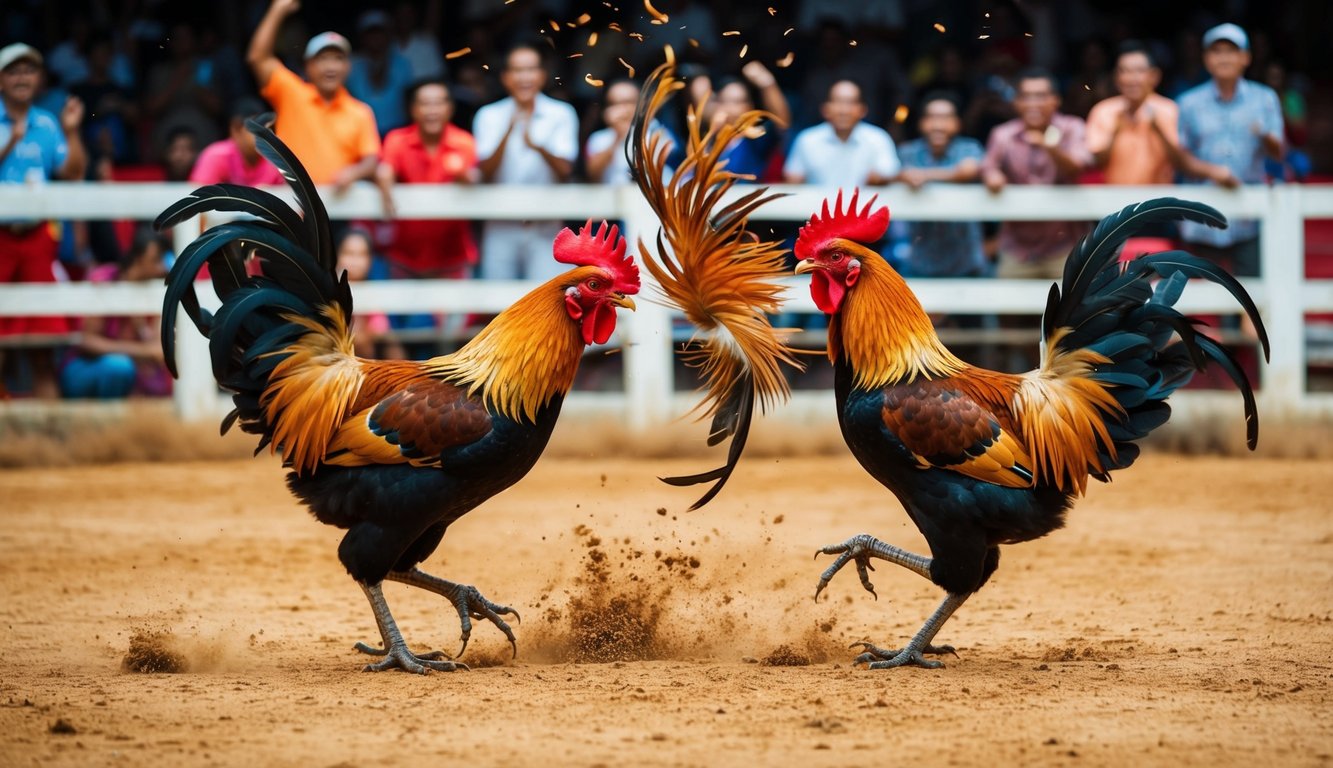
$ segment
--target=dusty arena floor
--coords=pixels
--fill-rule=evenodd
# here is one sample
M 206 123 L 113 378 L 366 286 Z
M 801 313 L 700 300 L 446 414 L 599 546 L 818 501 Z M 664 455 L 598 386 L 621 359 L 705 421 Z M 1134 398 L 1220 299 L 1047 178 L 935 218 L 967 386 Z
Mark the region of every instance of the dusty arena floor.
M 1333 761 L 1333 477 L 1327 462 L 1188 458 L 1154 453 L 1079 504 L 1066 529 L 1036 543 L 1006 549 L 997 577 L 945 627 L 939 640 L 959 647 L 945 669 L 872 672 L 849 666 L 855 639 L 899 644 L 915 630 L 940 597 L 932 585 L 885 563 L 873 574 L 879 601 L 861 590 L 852 569 L 839 576 L 818 604 L 810 599 L 822 562 L 810 560 L 815 547 L 864 531 L 918 550 L 922 543 L 891 497 L 846 458 L 750 459 L 714 505 L 687 515 L 688 493 L 658 484 L 655 474 L 703 469 L 704 461 L 546 460 L 519 485 L 455 525 L 426 569 L 469 584 L 522 612 L 516 662 L 494 628 L 479 624 L 465 657 L 474 670 L 444 675 L 366 674 L 352 643 L 376 637 L 370 609 L 336 560 L 337 531 L 318 525 L 289 498 L 274 460 L 0 471 L 0 584 L 4 655 L 0 665 L 0 765 L 261 765 L 326 766 L 478 764 L 640 765 L 1326 765 Z M 385 591 L 413 647 L 457 649 L 457 615 L 439 599 L 392 584 Z M 140 666 L 185 664 L 183 674 L 125 672 L 126 658 Z

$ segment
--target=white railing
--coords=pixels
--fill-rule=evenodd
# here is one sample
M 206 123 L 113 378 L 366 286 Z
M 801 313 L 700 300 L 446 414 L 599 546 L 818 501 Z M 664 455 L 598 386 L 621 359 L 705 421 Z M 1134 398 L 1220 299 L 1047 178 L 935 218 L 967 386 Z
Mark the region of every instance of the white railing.
M 1264 317 L 1272 340 L 1272 361 L 1262 369 L 1260 405 L 1267 414 L 1299 418 L 1333 411 L 1333 395 L 1307 392 L 1305 314 L 1333 312 L 1333 280 L 1304 280 L 1304 218 L 1333 218 L 1333 187 L 1247 187 L 1233 192 L 1211 187 L 1012 187 L 995 196 L 976 186 L 933 185 L 915 192 L 899 186 L 876 190 L 898 220 L 1095 220 L 1130 203 L 1171 194 L 1213 205 L 1231 219 L 1251 218 L 1261 220 L 1262 277 L 1245 281 Z M 657 228 L 656 218 L 634 188 L 568 184 L 560 187 L 399 186 L 394 194 L 401 218 L 521 219 L 620 219 L 634 232 L 650 235 Z M 674 393 L 670 310 L 655 303 L 641 300 L 638 311 L 622 318 L 619 340 L 625 351 L 625 392 L 571 397 L 571 407 L 593 398 L 601 411 L 618 408 L 631 429 L 645 430 L 680 416 L 694 400 Z M 183 184 L 52 184 L 43 186 L 0 185 L 0 218 L 149 219 L 193 189 Z M 382 281 L 356 286 L 357 311 L 388 312 L 497 312 L 533 286 L 526 282 Z M 0 315 L 154 314 L 160 311 L 163 286 L 142 284 L 0 285 Z M 1049 281 L 951 280 L 912 280 L 913 289 L 931 312 L 1037 314 L 1043 309 Z M 224 409 L 211 378 L 206 346 L 186 321 L 180 329 L 178 350 L 181 378 L 175 394 L 178 412 L 187 419 L 210 418 Z M 790 195 L 767 205 L 754 219 L 801 222 L 821 204 L 827 189 L 780 185 L 774 188 Z M 376 218 L 381 210 L 377 192 L 362 184 L 340 198 L 324 196 L 331 218 Z M 1220 287 L 1198 283 L 1187 290 L 1180 307 L 1189 313 L 1228 314 L 1237 311 L 1233 300 Z M 814 408 L 827 412 L 827 393 L 797 393 L 793 406 L 776 412 L 798 422 Z M 816 312 L 807 292 L 794 280 L 787 308 L 797 312 Z M 197 220 L 175 229 L 178 251 L 200 232 Z

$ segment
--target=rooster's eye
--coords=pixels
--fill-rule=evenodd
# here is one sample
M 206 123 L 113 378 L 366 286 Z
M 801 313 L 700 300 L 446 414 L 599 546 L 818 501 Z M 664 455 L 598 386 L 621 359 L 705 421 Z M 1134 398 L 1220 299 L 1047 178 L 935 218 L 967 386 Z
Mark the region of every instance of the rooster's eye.
M 839 262 L 843 260 L 844 256 L 843 252 L 839 251 L 834 251 L 831 255 L 831 261 L 835 262 Z
M 601 284 L 599 280 L 595 279 L 590 279 L 587 284 L 589 289 L 593 291 L 597 291 L 601 289 Z

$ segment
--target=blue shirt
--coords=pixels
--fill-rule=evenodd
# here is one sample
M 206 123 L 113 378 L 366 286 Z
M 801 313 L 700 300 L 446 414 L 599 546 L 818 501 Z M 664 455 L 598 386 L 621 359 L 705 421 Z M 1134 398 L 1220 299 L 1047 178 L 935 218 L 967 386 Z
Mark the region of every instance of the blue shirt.
M 1283 135 L 1283 121 L 1281 109 L 1276 93 L 1268 86 L 1242 78 L 1237 84 L 1234 96 L 1229 100 L 1222 99 L 1215 82 L 1210 80 L 1183 93 L 1179 98 L 1179 138 L 1181 146 L 1206 162 L 1226 166 L 1244 184 L 1264 183 L 1266 179 L 1263 164 L 1264 152 L 1261 138 L 1262 134 Z M 1182 222 L 1181 230 L 1182 239 L 1220 247 L 1255 238 L 1258 232 L 1257 221 L 1237 221 L 1222 231 L 1196 222 Z M 1190 180 L 1194 183 L 1210 183 L 1203 180 Z
M 362 57 L 353 57 L 351 68 L 346 84 L 347 90 L 355 97 L 371 106 L 381 138 L 390 130 L 406 125 L 409 121 L 405 101 L 405 93 L 413 83 L 411 64 L 403 55 L 392 49 L 388 54 L 388 67 L 382 85 L 377 86 L 370 77 L 371 62 Z
M 932 221 L 928 222 L 911 222 L 909 228 L 910 247 L 908 262 L 911 275 L 925 277 L 978 276 L 986 274 L 987 267 L 982 246 L 982 228 L 979 222 Z M 984 157 L 984 149 L 977 140 L 965 137 L 954 137 L 941 157 L 935 157 L 924 138 L 905 143 L 899 149 L 899 158 L 904 168 L 950 169 L 969 159 L 980 163 Z
M 28 108 L 26 134 L 0 163 L 0 183 L 40 183 L 56 178 L 68 155 L 68 146 L 62 129 L 56 116 L 50 112 L 35 106 Z M 6 111 L 0 108 L 0 147 L 7 145 L 16 125 Z

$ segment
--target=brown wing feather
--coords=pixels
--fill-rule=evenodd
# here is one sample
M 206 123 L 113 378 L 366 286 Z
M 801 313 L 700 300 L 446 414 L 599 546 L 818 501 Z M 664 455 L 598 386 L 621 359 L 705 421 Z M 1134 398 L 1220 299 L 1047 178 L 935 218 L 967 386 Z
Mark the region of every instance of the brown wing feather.
M 882 413 L 885 426 L 913 453 L 921 466 L 949 469 L 976 479 L 1008 487 L 1032 487 L 1034 478 L 1032 457 L 1012 426 L 1011 414 L 998 398 L 1001 392 L 976 380 L 958 377 L 938 380 L 919 379 L 913 382 L 886 388 Z
M 491 431 L 491 418 L 480 399 L 469 397 L 465 389 L 430 375 L 413 363 L 377 366 L 374 375 L 368 376 L 363 391 L 369 396 L 358 400 L 358 412 L 345 422 L 334 437 L 325 463 L 343 466 L 402 463 L 410 462 L 419 465 L 438 465 L 442 453 L 448 449 L 476 441 Z M 377 395 L 382 395 L 378 402 L 370 399 Z

